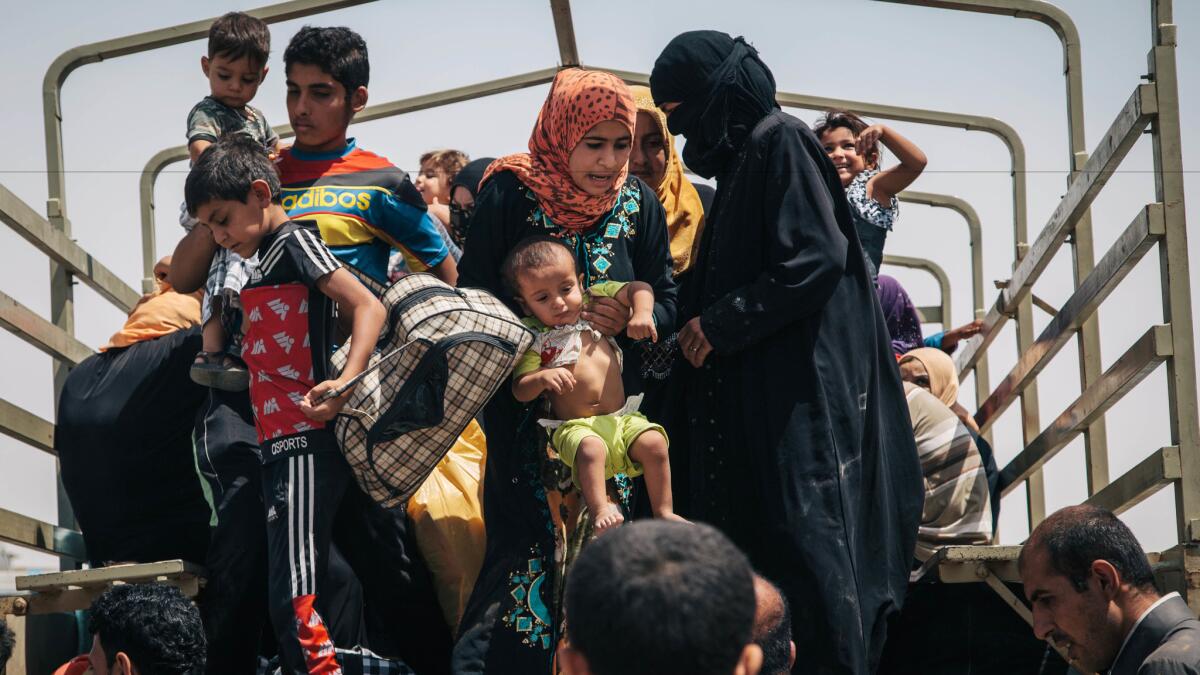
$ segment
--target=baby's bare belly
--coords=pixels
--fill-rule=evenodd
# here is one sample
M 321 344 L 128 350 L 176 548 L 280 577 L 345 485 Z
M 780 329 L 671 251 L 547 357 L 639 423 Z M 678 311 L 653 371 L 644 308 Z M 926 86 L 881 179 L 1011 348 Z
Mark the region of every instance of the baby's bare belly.
M 566 420 L 608 414 L 621 410 L 625 402 L 625 397 L 618 359 L 606 338 L 594 343 L 585 335 L 579 361 L 571 368 L 575 379 L 574 390 L 562 395 L 550 395 L 551 407 L 557 419 Z

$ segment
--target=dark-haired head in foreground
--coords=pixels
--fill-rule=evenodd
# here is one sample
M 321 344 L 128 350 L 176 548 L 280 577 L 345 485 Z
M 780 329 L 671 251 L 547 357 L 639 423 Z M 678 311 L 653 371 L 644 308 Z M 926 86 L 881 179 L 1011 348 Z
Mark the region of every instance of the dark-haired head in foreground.
M 94 675 L 107 675 L 114 673 L 145 675 L 201 675 L 205 669 L 206 642 L 198 608 L 174 586 L 150 584 L 115 585 L 93 602 L 89 612 L 88 629 L 93 636 L 92 647 L 88 657 Z
M 751 639 L 755 613 L 755 596 L 751 570 L 746 558 L 724 535 L 709 526 L 656 520 L 636 522 L 619 528 L 587 544 L 571 571 L 566 590 L 567 640 L 559 649 L 560 664 L 568 675 L 753 675 L 758 672 L 763 655 Z
M 1067 649 L 1072 662 L 1085 672 L 1106 671 L 1111 667 L 1127 636 L 1143 613 L 1160 598 L 1145 554 L 1129 528 L 1108 510 L 1083 505 L 1064 508 L 1045 519 L 1031 534 L 1020 554 L 1019 567 L 1025 594 L 1032 606 L 1035 635 Z
M 796 657 L 796 650 L 791 634 L 791 613 L 786 599 L 778 587 L 766 578 L 756 574 L 754 578 L 756 605 L 756 613 L 752 638 L 762 650 L 763 656 L 761 675 L 785 675 L 790 672 Z

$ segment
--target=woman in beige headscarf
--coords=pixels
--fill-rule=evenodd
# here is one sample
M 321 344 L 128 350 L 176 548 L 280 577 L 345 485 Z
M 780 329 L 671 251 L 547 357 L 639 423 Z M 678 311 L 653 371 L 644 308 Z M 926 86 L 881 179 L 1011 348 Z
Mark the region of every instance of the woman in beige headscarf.
M 926 347 L 909 351 L 904 354 L 899 363 L 902 379 L 927 389 L 947 406 L 952 409 L 968 428 L 978 435 L 979 427 L 971 415 L 957 401 L 959 387 L 957 369 L 952 358 L 940 349 Z
M 991 502 L 993 529 L 997 526 L 1000 504 L 999 473 L 991 446 L 982 436 L 979 427 L 974 418 L 957 400 L 959 388 L 957 368 L 952 358 L 943 351 L 935 348 L 920 348 L 906 352 L 898 363 L 902 380 L 928 390 L 952 411 L 969 431 L 978 449 L 987 478 Z

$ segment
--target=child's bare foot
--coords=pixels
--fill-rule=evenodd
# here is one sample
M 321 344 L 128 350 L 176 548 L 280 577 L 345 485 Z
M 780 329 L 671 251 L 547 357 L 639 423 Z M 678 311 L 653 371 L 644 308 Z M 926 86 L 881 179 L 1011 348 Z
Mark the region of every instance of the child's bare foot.
M 687 523 L 690 523 L 690 521 L 678 515 L 673 512 L 668 511 L 659 514 L 655 516 L 656 518 L 671 521 Z
M 610 502 L 606 502 L 605 505 L 595 512 L 594 519 L 594 535 L 599 536 L 612 528 L 619 526 L 624 522 L 624 518 L 620 508 L 616 505 Z

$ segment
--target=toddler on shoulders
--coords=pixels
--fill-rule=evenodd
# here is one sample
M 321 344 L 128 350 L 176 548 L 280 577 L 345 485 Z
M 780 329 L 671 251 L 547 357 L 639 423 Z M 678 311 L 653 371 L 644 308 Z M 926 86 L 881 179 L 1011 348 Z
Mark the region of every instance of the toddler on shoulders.
M 187 135 L 190 158 L 192 165 L 208 147 L 226 135 L 241 134 L 249 137 L 261 146 L 263 153 L 274 156 L 280 139 L 259 110 L 249 105 L 268 70 L 266 63 L 270 49 L 270 35 L 267 25 L 261 20 L 241 12 L 230 12 L 216 20 L 210 27 L 207 54 L 201 58 L 202 70 L 210 85 L 210 94 L 194 106 L 188 115 Z M 253 263 L 226 249 L 219 249 L 214 256 L 205 285 L 205 296 L 202 302 L 203 346 L 192 367 L 191 374 L 193 380 L 203 385 L 228 390 L 245 390 L 248 385 L 248 372 L 231 352 L 227 332 L 221 320 L 225 306 L 236 305 L 239 292 L 253 267 Z M 185 212 L 181 214 L 181 222 L 189 231 L 197 222 Z

